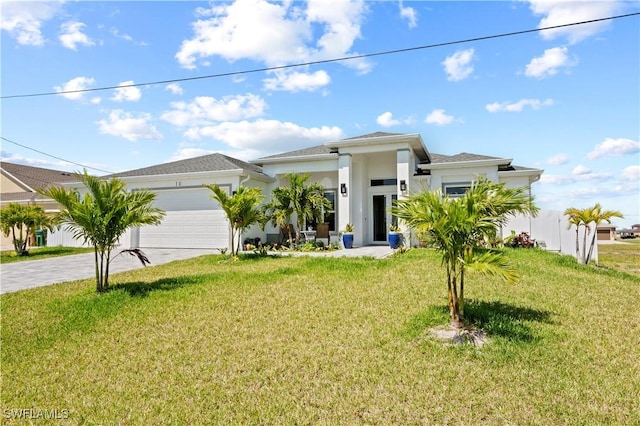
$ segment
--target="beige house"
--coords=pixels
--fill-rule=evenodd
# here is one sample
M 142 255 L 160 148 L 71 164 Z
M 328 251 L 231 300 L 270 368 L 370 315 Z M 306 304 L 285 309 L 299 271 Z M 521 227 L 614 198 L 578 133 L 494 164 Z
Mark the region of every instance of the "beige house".
M 37 190 L 45 188 L 49 186 L 66 182 L 70 182 L 78 180 L 73 173 L 62 171 L 4 162 L 0 163 L 0 208 L 6 207 L 9 203 L 32 204 L 36 204 L 40 205 L 47 211 L 57 211 L 58 207 L 57 203 L 38 194 Z M 11 237 L 6 237 L 0 232 L 1 237 L 0 244 L 3 248 L 12 247 L 12 242 Z

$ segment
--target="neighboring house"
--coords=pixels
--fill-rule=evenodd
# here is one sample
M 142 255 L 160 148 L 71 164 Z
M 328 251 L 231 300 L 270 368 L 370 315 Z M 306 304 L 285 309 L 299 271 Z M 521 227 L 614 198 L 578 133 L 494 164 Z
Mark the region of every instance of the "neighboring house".
M 597 226 L 597 241 L 614 241 L 616 238 L 616 226 L 609 224 L 602 224 Z
M 629 229 L 623 229 L 619 231 L 618 231 L 620 238 L 626 239 L 629 238 L 635 238 L 639 236 L 640 236 L 640 224 L 635 224 Z
M 44 197 L 38 194 L 37 190 L 45 188 L 52 185 L 60 184 L 66 182 L 73 182 L 78 180 L 73 173 L 5 162 L 0 162 L 0 208 L 6 207 L 9 203 L 32 204 L 37 204 L 42 206 L 46 211 L 51 212 L 57 211 L 59 207 L 55 201 Z M 11 237 L 6 237 L 0 233 L 2 237 L 1 243 L 2 247 L 12 246 L 12 242 Z
M 352 138 L 327 142 L 322 145 L 261 158 L 248 163 L 220 154 L 213 154 L 111 175 L 125 181 L 130 190 L 145 188 L 158 193 L 156 206 L 167 211 L 167 215 L 160 226 L 147 226 L 132 231 L 121 240 L 121 244 L 134 247 L 219 248 L 229 247 L 228 227 L 223 212 L 210 197 L 211 192 L 202 185 L 216 183 L 232 192 L 242 185 L 262 188 L 267 199 L 275 187 L 289 185 L 284 176 L 291 172 L 311 174 L 308 182 L 317 182 L 324 186 L 332 207 L 325 212 L 323 221 L 329 223 L 330 231 L 335 233 L 343 229 L 348 222 L 355 225 L 354 245 L 387 244 L 387 230 L 391 220 L 389 209 L 395 199 L 407 196 L 411 191 L 439 189 L 451 196 L 463 194 L 477 176 L 483 176 L 495 182 L 505 182 L 508 187 L 530 187 L 542 174 L 542 170 L 511 165 L 511 159 L 464 153 L 450 156 L 429 153 L 419 134 L 397 134 L 380 132 Z M 245 235 L 269 241 L 277 241 L 279 231 L 268 225 L 265 231 L 255 228 Z

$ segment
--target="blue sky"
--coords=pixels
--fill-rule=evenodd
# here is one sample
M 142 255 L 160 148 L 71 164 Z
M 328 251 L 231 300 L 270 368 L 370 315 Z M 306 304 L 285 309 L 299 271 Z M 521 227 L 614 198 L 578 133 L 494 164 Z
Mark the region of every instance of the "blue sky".
M 542 179 L 532 186 L 538 203 L 544 209 L 584 208 L 599 202 L 607 209 L 621 210 L 626 218 L 614 222 L 621 227 L 640 222 L 640 16 L 635 16 L 591 24 L 338 62 L 221 77 L 82 93 L 1 99 L 2 138 L 2 160 L 62 170 L 80 170 L 73 162 L 113 173 L 218 151 L 245 160 L 377 131 L 421 134 L 430 152 L 452 155 L 463 151 L 513 159 L 514 164 L 545 169 Z M 279 1 L 241 0 L 232 2 L 13 2 L 1 0 L 2 97 L 145 83 L 290 65 L 442 43 L 640 12 L 637 2 L 604 1 L 379 2 Z

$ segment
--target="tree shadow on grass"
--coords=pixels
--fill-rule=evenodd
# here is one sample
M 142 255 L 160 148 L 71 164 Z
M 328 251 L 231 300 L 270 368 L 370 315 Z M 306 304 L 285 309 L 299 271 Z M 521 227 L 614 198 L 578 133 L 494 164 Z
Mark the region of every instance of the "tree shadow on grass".
M 118 291 L 123 291 L 132 297 L 136 297 L 140 298 L 147 297 L 151 292 L 160 291 L 170 291 L 186 286 L 201 283 L 205 280 L 203 276 L 181 276 L 179 277 L 165 278 L 150 282 L 132 282 L 120 283 L 112 286 L 109 291 L 111 292 Z
M 552 324 L 551 312 L 495 301 L 467 300 L 464 309 L 464 321 L 466 325 L 483 329 L 489 337 L 495 337 L 518 343 L 532 343 L 540 340 L 542 336 L 531 327 L 531 322 L 536 322 L 548 324 Z M 449 313 L 447 305 L 433 305 L 413 316 L 404 327 L 402 334 L 411 340 L 420 336 L 429 334 L 430 329 L 438 326 L 447 325 L 449 321 Z
M 513 341 L 527 343 L 536 341 L 541 338 L 532 328 L 529 323 L 535 322 L 551 324 L 551 312 L 547 311 L 514 305 L 496 301 L 469 300 L 466 304 L 464 314 L 466 323 L 479 327 L 485 330 L 489 336 L 498 336 Z

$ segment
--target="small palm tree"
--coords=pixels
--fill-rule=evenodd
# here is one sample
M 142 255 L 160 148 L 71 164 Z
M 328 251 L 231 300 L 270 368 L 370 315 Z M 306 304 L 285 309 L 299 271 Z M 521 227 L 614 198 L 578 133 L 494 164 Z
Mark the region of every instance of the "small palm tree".
M 323 210 L 331 208 L 331 203 L 324 195 L 324 187 L 318 183 L 306 184 L 310 176 L 309 174 L 288 173 L 284 176 L 289 180 L 290 186 L 275 188 L 272 194 L 272 203 L 266 206 L 271 222 L 279 225 L 284 224 L 288 224 L 291 216 L 295 213 L 297 226 L 295 243 L 299 245 L 300 237 L 300 232 L 303 228 L 306 221 L 320 220 Z
M 216 184 L 204 185 L 214 193 L 210 196 L 219 203 L 225 214 L 229 223 L 231 238 L 231 256 L 237 256 L 240 247 L 241 235 L 245 231 L 251 226 L 255 224 L 264 225 L 264 216 L 260 208 L 260 205 L 264 198 L 260 188 L 240 186 L 234 194 L 230 196 L 227 191 L 221 188 Z
M 596 203 L 593 207 L 583 209 L 571 208 L 565 210 L 564 214 L 568 216 L 569 225 L 576 225 L 576 256 L 581 263 L 588 264 L 591 258 L 595 244 L 596 237 L 592 238 L 587 252 L 587 238 L 590 234 L 592 230 L 592 223 L 594 227 L 603 222 L 611 223 L 611 219 L 615 217 L 619 218 L 623 218 L 622 212 L 611 210 L 602 210 L 600 203 Z M 579 246 L 579 227 L 584 225 L 585 229 L 583 240 L 583 244 L 582 253 L 580 253 Z
M 441 254 L 447 277 L 448 298 L 451 326 L 462 328 L 464 316 L 464 298 L 465 270 L 472 269 L 487 274 L 499 276 L 510 283 L 518 279 L 518 273 L 507 265 L 501 252 L 483 248 L 484 237 L 497 234 L 499 226 L 505 223 L 508 215 L 519 213 L 536 213 L 537 209 L 532 203 L 529 195 L 521 188 L 511 189 L 482 178 L 475 182 L 466 194 L 459 198 L 450 198 L 442 195 L 440 191 L 425 191 L 414 194 L 405 199 L 397 200 L 392 208 L 392 213 L 411 227 L 426 236 L 430 244 Z
M 109 285 L 109 266 L 112 253 L 120 238 L 129 228 L 144 225 L 158 225 L 166 213 L 153 205 L 156 195 L 148 190 L 127 191 L 125 183 L 118 179 L 105 180 L 89 175 L 86 171 L 77 175 L 88 191 L 82 196 L 77 190 L 69 190 L 59 187 L 51 187 L 38 192 L 56 201 L 61 205 L 61 211 L 54 216 L 54 222 L 60 226 L 65 225 L 72 231 L 75 238 L 93 246 L 95 257 L 96 289 L 98 293 L 107 292 Z M 137 255 L 143 264 L 148 263 L 148 259 L 139 250 L 125 250 Z
M 0 228 L 6 237 L 11 235 L 15 252 L 19 256 L 24 256 L 28 255 L 27 244 L 30 236 L 34 235 L 37 229 L 43 229 L 53 230 L 52 219 L 50 215 L 47 215 L 42 207 L 37 205 L 26 205 L 15 203 L 11 203 L 0 211 Z

